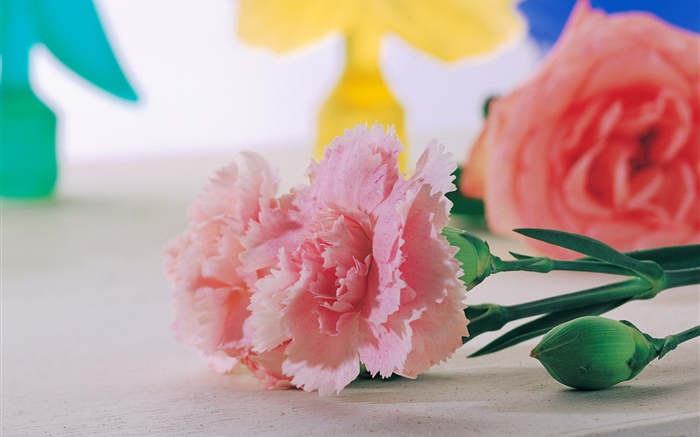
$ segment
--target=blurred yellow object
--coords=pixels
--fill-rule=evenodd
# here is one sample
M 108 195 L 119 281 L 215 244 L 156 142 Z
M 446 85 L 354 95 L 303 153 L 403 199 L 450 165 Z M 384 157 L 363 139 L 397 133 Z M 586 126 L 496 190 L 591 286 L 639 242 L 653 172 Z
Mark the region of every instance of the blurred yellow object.
M 522 26 L 514 7 L 515 0 L 240 0 L 238 31 L 242 39 L 250 44 L 266 46 L 278 52 L 285 52 L 307 44 L 333 31 L 340 31 L 346 38 L 347 64 L 339 83 L 321 109 L 319 132 L 315 157 L 320 159 L 324 148 L 337 135 L 359 123 L 394 125 L 400 139 L 406 144 L 402 109 L 384 82 L 379 66 L 381 36 L 387 32 L 395 33 L 414 46 L 444 61 L 455 61 L 467 55 L 484 54 L 518 35 Z M 400 162 L 405 170 L 405 151 Z

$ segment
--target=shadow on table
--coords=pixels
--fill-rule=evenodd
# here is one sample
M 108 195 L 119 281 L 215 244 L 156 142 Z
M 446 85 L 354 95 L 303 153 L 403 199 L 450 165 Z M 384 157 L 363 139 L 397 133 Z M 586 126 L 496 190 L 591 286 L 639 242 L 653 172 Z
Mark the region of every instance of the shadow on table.
M 413 380 L 402 378 L 387 380 L 359 380 L 352 383 L 338 398 L 338 402 L 349 403 L 397 404 L 424 403 L 452 403 L 479 404 L 491 411 L 503 411 L 529 413 L 563 413 L 592 414 L 638 413 L 646 407 L 652 406 L 656 412 L 676 413 L 697 411 L 700 404 L 700 394 L 698 376 L 698 344 L 687 344 L 683 356 L 670 354 L 661 362 L 655 362 L 634 380 L 625 382 L 605 390 L 587 391 L 570 389 L 552 380 L 543 368 L 535 367 L 491 367 L 482 365 L 470 367 L 470 361 L 465 362 L 462 368 L 426 373 Z

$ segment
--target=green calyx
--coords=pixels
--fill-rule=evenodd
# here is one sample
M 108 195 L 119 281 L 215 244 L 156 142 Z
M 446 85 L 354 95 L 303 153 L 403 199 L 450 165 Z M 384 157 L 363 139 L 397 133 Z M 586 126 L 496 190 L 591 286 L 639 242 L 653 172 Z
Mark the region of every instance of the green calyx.
M 447 226 L 443 229 L 442 233 L 451 245 L 459 249 L 455 256 L 462 264 L 462 269 L 464 273 L 461 278 L 465 283 L 467 290 L 470 290 L 480 283 L 491 274 L 494 268 L 493 263 L 494 258 L 491 254 L 488 244 L 483 240 L 470 233 L 451 227 Z

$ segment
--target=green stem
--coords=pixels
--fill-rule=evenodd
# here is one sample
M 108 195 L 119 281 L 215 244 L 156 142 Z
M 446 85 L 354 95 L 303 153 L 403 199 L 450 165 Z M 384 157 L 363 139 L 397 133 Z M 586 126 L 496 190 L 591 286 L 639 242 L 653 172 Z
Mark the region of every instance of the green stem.
M 516 305 L 503 307 L 504 311 L 510 321 L 537 315 L 569 310 L 613 301 L 650 298 L 662 290 L 696 284 L 700 284 L 700 267 L 677 270 L 670 270 L 665 272 L 665 277 L 660 289 L 652 290 L 652 286 L 647 280 L 640 278 L 632 278 L 627 280 L 590 289 Z M 592 271 L 601 272 L 603 265 L 599 265 L 587 270 L 591 261 L 556 261 L 543 258 L 551 263 L 553 267 L 569 268 L 575 271 Z M 494 267 L 494 272 L 517 271 L 523 268 L 528 269 L 532 266 L 532 258 L 505 262 L 495 262 Z M 606 273 L 614 273 L 615 266 L 609 266 L 611 270 Z M 633 274 L 625 269 L 619 269 L 628 274 Z
M 650 290 L 651 286 L 648 281 L 638 278 L 631 278 L 631 279 L 586 290 L 506 307 L 507 313 L 511 316 L 510 321 L 537 315 L 556 312 L 600 304 L 607 302 L 633 298 L 642 293 Z
M 470 337 L 464 338 L 464 343 L 483 333 L 500 329 L 508 323 L 519 319 L 546 314 L 540 318 L 525 324 L 501 336 L 474 354 L 474 356 L 486 354 L 505 348 L 541 334 L 558 324 L 585 315 L 598 315 L 606 312 L 634 299 L 646 299 L 654 297 L 660 291 L 674 287 L 700 283 L 700 268 L 665 272 L 667 279 L 662 283 L 661 288 L 656 288 L 645 279 L 635 278 L 586 290 L 511 306 L 503 306 L 492 304 L 484 304 L 471 306 L 464 311 L 469 321 Z M 674 335 L 659 340 L 660 357 L 677 346 L 681 341 L 685 341 L 685 335 L 698 335 L 697 331 L 690 330 L 690 334 L 682 333 L 678 340 Z
M 532 271 L 544 273 L 548 272 L 552 270 L 549 266 L 552 264 L 553 260 L 545 257 L 536 257 L 513 260 L 508 260 L 504 261 L 500 258 L 496 256 L 492 256 L 492 262 L 493 268 L 492 273 L 519 271 Z
M 674 335 L 679 345 L 680 344 L 694 338 L 700 336 L 700 325 L 699 325 Z
M 586 259 L 567 261 L 555 260 L 545 257 L 529 258 L 503 261 L 499 258 L 494 256 L 494 269 L 493 273 L 513 271 L 523 271 L 543 273 L 548 273 L 552 271 L 571 271 L 612 274 L 626 276 L 636 276 L 634 272 L 614 265 L 592 260 Z
M 663 339 L 651 339 L 653 344 L 657 349 L 657 354 L 658 360 L 662 358 L 669 352 L 677 348 L 678 345 L 693 338 L 700 336 L 700 325 L 675 335 L 671 335 L 667 336 Z
M 690 268 L 678 270 L 670 270 L 665 272 L 665 281 L 664 288 L 671 288 L 690 285 L 700 284 L 700 267 L 696 267 L 694 268 Z
M 512 254 L 518 259 L 505 261 L 492 255 L 493 273 L 511 271 L 524 271 L 546 273 L 553 271 L 574 271 L 613 274 L 627 276 L 636 276 L 637 274 L 631 270 L 591 258 L 584 258 L 566 261 L 552 259 L 545 257 L 532 257 L 524 255 Z M 672 246 L 638 251 L 628 252 L 624 254 L 638 261 L 650 261 L 658 264 L 665 270 L 682 270 L 700 267 L 700 245 L 688 245 L 684 246 Z
M 630 270 L 590 258 L 585 258 L 567 261 L 551 259 L 546 257 L 531 257 L 517 254 L 518 259 L 502 261 L 499 257 L 493 256 L 494 273 L 512 271 L 524 271 L 546 273 L 553 271 L 571 271 L 601 273 L 629 276 L 637 275 Z M 700 245 L 695 245 L 666 247 L 625 253 L 633 259 L 651 261 L 660 265 L 665 271 L 691 269 L 700 267 Z M 700 283 L 700 279 L 688 279 L 692 283 Z
M 560 324 L 582 316 L 593 315 L 598 315 L 614 309 L 627 302 L 627 300 L 617 300 L 585 307 L 578 307 L 571 310 L 560 311 L 548 314 L 526 323 L 502 335 L 468 357 L 474 357 L 491 353 L 511 346 L 534 337 L 544 334 L 556 326 Z M 479 326 L 480 331 L 474 329 L 470 323 L 470 334 L 475 331 L 471 336 L 463 339 L 464 344 L 481 333 L 488 332 L 488 327 L 483 325 Z

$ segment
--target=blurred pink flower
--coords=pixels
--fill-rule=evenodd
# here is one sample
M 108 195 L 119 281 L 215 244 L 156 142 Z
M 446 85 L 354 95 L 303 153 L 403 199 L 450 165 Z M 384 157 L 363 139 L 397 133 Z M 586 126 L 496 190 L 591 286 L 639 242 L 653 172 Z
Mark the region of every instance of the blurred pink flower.
M 189 210 L 189 226 L 182 236 L 169 245 L 166 255 L 166 271 L 175 288 L 174 303 L 175 318 L 172 326 L 177 339 L 200 350 L 212 368 L 221 372 L 231 371 L 240 361 L 246 365 L 270 387 L 284 386 L 288 381 L 281 371 L 281 352 L 277 350 L 258 354 L 252 352 L 252 329 L 249 322 L 249 305 L 254 283 L 277 265 L 276 252 L 285 245 L 295 246 L 295 232 L 300 229 L 288 198 L 275 199 L 278 181 L 266 162 L 256 154 L 245 154 L 246 166 L 240 170 L 234 163 L 222 169 L 203 191 Z M 245 262 L 241 259 L 252 255 L 255 261 Z
M 486 123 L 467 163 L 460 189 L 465 194 L 484 198 L 489 228 L 496 233 L 507 233 L 517 227 L 544 227 L 584 234 L 603 241 L 620 250 L 635 250 L 661 245 L 700 243 L 700 38 L 696 35 L 670 26 L 650 15 L 639 13 L 607 14 L 591 10 L 587 1 L 579 1 L 562 36 L 534 76 L 512 93 L 492 103 Z M 544 252 L 559 256 L 568 256 L 548 246 L 539 246 Z
M 397 158 L 402 146 L 391 128 L 386 134 L 380 126 L 367 127 L 359 125 L 333 141 L 321 162 L 309 168 L 310 185 L 299 189 L 293 202 L 304 218 L 303 238 L 295 248 L 280 246 L 278 267 L 257 282 L 251 301 L 254 352 L 263 353 L 286 346 L 282 371 L 291 377 L 293 385 L 325 395 L 338 392 L 358 376 L 361 361 L 371 374 L 387 377 L 394 373 L 412 378 L 452 355 L 467 334 L 464 310 L 465 287 L 458 279 L 461 273 L 455 252 L 440 232 L 447 222 L 451 204 L 443 194 L 454 189 L 451 174 L 455 167 L 450 156 L 434 143 L 429 144 L 418 162 L 415 174 L 405 181 L 399 174 Z

